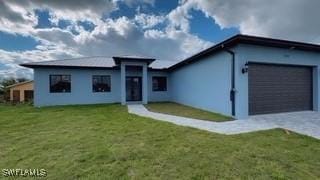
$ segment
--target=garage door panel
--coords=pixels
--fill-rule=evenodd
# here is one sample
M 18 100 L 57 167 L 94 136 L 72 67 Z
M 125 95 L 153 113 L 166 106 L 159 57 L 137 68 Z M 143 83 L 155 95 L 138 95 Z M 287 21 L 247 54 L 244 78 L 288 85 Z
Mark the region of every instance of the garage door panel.
M 304 66 L 288 66 L 282 65 L 260 64 L 249 64 L 249 115 L 258 114 L 274 113 L 283 112 L 297 111 L 308 110 L 312 110 L 312 68 Z

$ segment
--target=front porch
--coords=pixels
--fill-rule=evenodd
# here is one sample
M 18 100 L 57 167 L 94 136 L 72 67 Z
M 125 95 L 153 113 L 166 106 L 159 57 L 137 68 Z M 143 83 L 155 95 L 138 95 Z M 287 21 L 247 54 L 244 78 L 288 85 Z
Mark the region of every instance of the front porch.
M 119 66 L 120 64 L 121 91 L 121 104 L 123 105 L 137 103 L 147 104 L 148 102 L 148 65 L 156 59 L 141 58 L 135 57 L 114 57 L 115 61 Z

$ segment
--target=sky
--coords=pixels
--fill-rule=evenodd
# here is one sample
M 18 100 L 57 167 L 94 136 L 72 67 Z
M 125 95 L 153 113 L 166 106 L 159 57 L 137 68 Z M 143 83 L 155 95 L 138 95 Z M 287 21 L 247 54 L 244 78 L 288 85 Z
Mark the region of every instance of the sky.
M 320 14 L 320 0 L 220 0 L 89 0 L 32 0 L 0 0 L 0 78 L 15 77 L 23 77 L 32 79 L 32 69 L 20 67 L 20 63 L 32 62 L 91 56 L 107 56 L 136 55 L 152 57 L 164 61 L 179 61 L 228 38 L 237 34 L 244 34 L 301 41 L 320 44 L 320 22 L 318 18 Z

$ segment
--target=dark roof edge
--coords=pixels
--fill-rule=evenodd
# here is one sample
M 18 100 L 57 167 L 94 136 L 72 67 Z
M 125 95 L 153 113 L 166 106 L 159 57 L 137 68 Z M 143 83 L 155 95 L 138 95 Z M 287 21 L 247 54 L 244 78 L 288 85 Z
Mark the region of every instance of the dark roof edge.
M 69 69 L 67 68 L 74 69 L 89 69 L 87 68 L 92 69 L 119 69 L 119 67 L 117 66 L 109 67 L 93 66 L 79 66 L 63 65 L 64 66 L 58 65 L 45 65 L 33 64 L 26 63 L 22 64 L 18 64 L 21 66 L 29 68 L 60 68 Z
M 283 48 L 296 49 L 300 50 L 309 51 L 320 52 L 320 45 L 308 43 L 293 41 L 285 40 L 270 38 L 262 37 L 247 35 L 238 34 L 230 38 L 211 47 L 193 55 L 168 68 L 171 71 L 175 69 L 191 63 L 202 57 L 206 56 L 213 53 L 217 52 L 226 48 L 230 48 L 238 44 L 248 44 L 264 46 L 273 47 Z
M 142 61 L 140 60 L 147 62 L 149 64 L 153 62 L 154 61 L 156 60 L 153 58 L 141 57 L 137 57 L 121 56 L 114 56 L 112 57 L 114 60 L 115 64 L 118 64 L 116 65 L 120 64 L 121 61 L 133 61 L 131 60 Z
M 26 64 L 18 64 L 21 66 L 31 68 L 53 68 L 70 69 L 102 69 L 115 70 L 119 70 L 120 68 L 119 66 L 107 67 L 88 66 L 69 66 L 53 65 L 37 65 L 25 63 Z M 165 68 L 154 68 L 148 67 L 149 70 L 156 71 L 166 71 L 169 69 Z

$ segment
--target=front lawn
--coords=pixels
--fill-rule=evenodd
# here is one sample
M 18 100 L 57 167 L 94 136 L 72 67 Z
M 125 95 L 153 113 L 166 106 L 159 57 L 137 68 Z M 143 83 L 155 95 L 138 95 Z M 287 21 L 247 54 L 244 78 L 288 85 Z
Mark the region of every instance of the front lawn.
M 281 129 L 230 136 L 222 135 L 185 127 L 128 114 L 125 106 L 115 104 L 111 105 L 67 106 L 40 108 L 34 108 L 26 105 L 8 106 L 0 105 L 0 169 L 9 168 L 43 168 L 47 170 L 48 179 L 166 179 L 279 179 L 320 179 L 320 141 L 309 137 L 293 133 L 287 134 Z
M 167 114 L 179 116 L 192 118 L 197 119 L 212 121 L 217 121 L 217 122 L 233 120 L 231 117 L 225 116 L 221 114 L 210 112 L 184 105 L 172 102 L 153 102 L 155 103 L 150 103 L 144 106 L 150 111 L 157 112 Z

